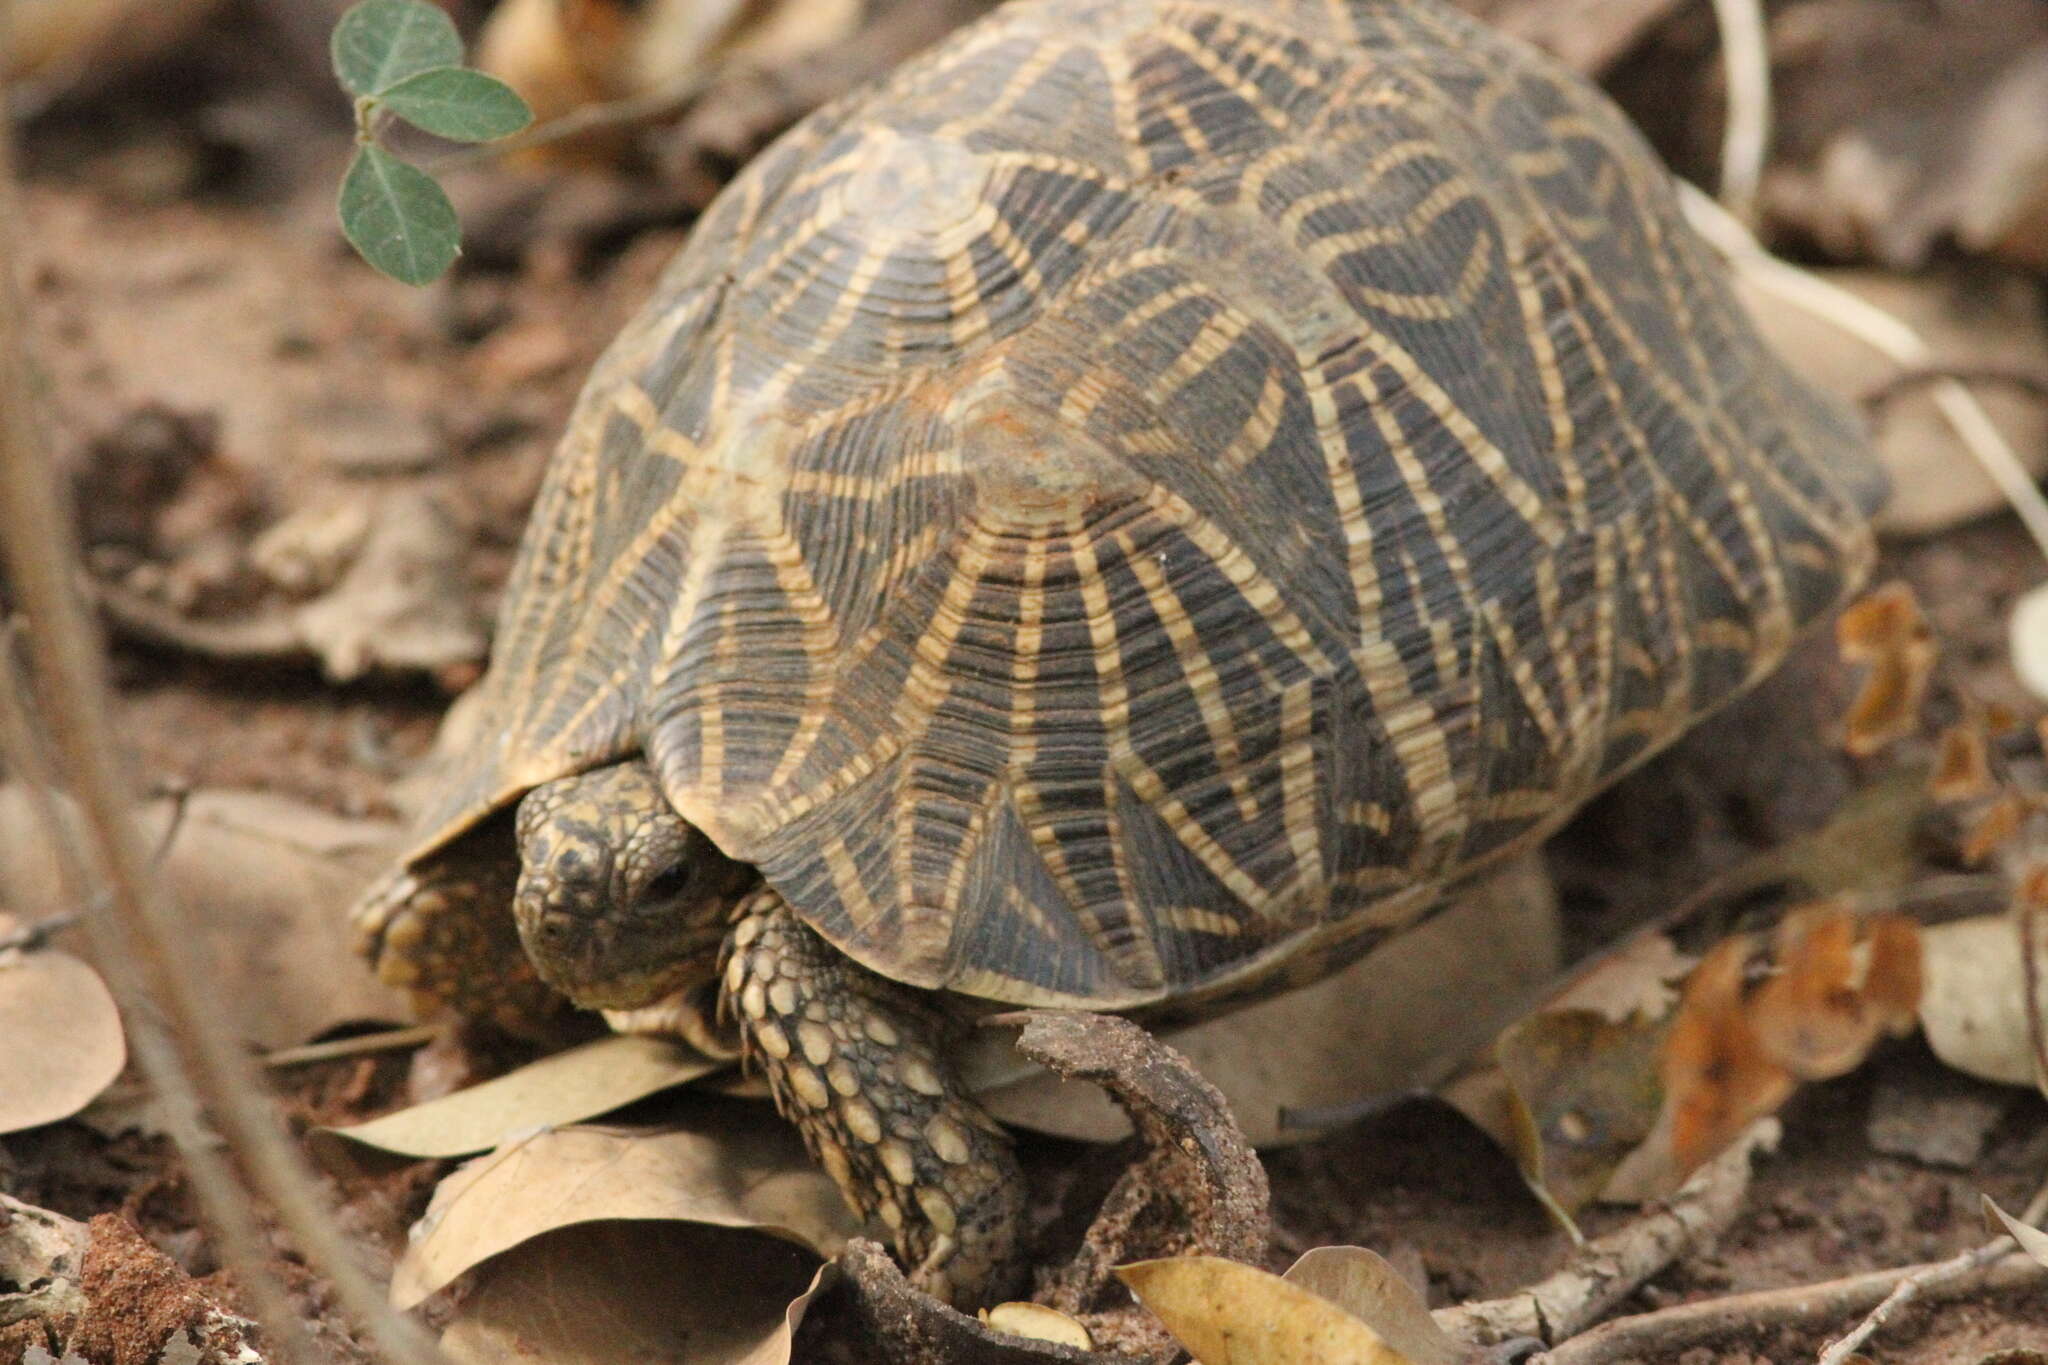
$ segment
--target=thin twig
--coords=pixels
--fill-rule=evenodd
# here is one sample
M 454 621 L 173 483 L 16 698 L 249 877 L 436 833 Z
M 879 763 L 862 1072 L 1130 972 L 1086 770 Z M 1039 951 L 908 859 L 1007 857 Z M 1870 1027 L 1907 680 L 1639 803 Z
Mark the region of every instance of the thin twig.
M 1767 32 L 1759 0 L 1714 0 L 1713 6 L 1720 36 L 1727 97 L 1727 109 L 1720 164 L 1720 203 L 1746 225 L 1756 222 L 1757 198 L 1771 133 L 1772 105 Z
M 1835 326 L 1899 364 L 1917 368 L 1929 367 L 1936 360 L 1924 339 L 1905 322 L 1853 294 L 1769 254 L 1743 224 L 1696 187 L 1679 182 L 1679 198 L 1689 222 L 1757 288 Z M 1963 444 L 2019 516 L 2044 556 L 2048 556 L 2048 503 L 2010 445 L 1969 389 L 1952 380 L 1933 380 L 1934 401 Z
M 389 1358 L 407 1362 L 438 1361 L 439 1355 L 416 1326 L 397 1317 L 358 1263 L 298 1152 L 289 1145 L 247 1058 L 218 1016 L 212 976 L 198 968 L 190 934 L 149 865 L 130 811 L 121 761 L 106 722 L 110 702 L 89 620 L 78 599 L 62 504 L 30 369 L 27 323 L 18 281 L 20 210 L 14 184 L 11 136 L 0 128 L 0 564 L 34 628 L 28 636 L 47 730 L 79 807 L 78 837 L 109 889 L 108 913 L 86 918 L 101 969 L 112 975 L 128 1004 L 136 1055 L 161 1096 L 196 1192 L 279 1355 L 300 1361 L 318 1358 L 269 1263 L 266 1240 L 249 1196 L 201 1128 L 199 1113 L 210 1115 L 298 1247 Z
M 1757 1121 L 1727 1149 L 1692 1176 L 1673 1197 L 1642 1218 L 1585 1245 L 1562 1270 L 1539 1283 L 1507 1297 L 1440 1310 L 1432 1316 L 1453 1339 L 1485 1344 L 1524 1336 L 1559 1342 L 1580 1332 L 1681 1255 L 1717 1239 L 1740 1213 L 1749 1187 L 1752 1156 L 1775 1145 L 1781 1129 L 1775 1118 Z
M 432 1041 L 444 1031 L 440 1025 L 418 1025 L 365 1034 L 323 1042 L 278 1049 L 265 1053 L 261 1061 L 266 1068 L 279 1069 L 388 1051 L 402 1050 L 422 1046 Z
M 1817 1365 L 1846 1365 L 1852 1355 L 1904 1308 L 1931 1288 L 1972 1277 L 1987 1266 L 2017 1251 L 2016 1239 L 2003 1235 L 1949 1260 L 1919 1267 L 1904 1275 L 1853 1330 L 1827 1347 L 1820 1356 Z M 2042 1187 L 2019 1220 L 2031 1226 L 2048 1214 L 2048 1185 Z
M 2024 998 L 2023 1002 L 2033 1056 L 2036 1086 L 2048 1092 L 2048 1024 L 2044 1026 L 2041 971 L 2041 953 L 2048 950 L 2048 942 L 2037 944 L 2034 931 L 2037 926 L 2048 930 L 2048 911 L 2021 898 L 2014 915 L 2022 967 Z M 2038 1222 L 2041 1215 L 2037 1212 L 2022 1221 Z
M 1928 365 L 1904 369 L 1892 375 L 1862 395 L 1860 402 L 1866 412 L 1877 414 L 1891 402 L 1929 385 L 1946 380 L 1969 384 L 1998 385 L 2016 389 L 2036 399 L 2048 401 L 2048 372 L 2032 368 L 1978 363 Z
M 1527 1365 L 1619 1365 L 1623 1362 L 1676 1360 L 1688 1348 L 1773 1327 L 1811 1327 L 1869 1309 L 1905 1279 L 1935 1267 L 1918 1265 L 1875 1271 L 1817 1284 L 1797 1285 L 1694 1302 L 1607 1322 L 1530 1361 Z M 1982 1268 L 1977 1275 L 1931 1283 L 1922 1292 L 1923 1302 L 1938 1302 L 1985 1294 L 2035 1283 L 2045 1271 L 2029 1257 L 2015 1253 Z

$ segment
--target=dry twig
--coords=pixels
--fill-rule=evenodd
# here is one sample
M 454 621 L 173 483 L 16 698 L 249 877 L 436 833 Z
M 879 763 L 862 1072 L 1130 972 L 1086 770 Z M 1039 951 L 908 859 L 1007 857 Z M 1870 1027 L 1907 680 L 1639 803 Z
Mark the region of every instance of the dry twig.
M 2018 1252 L 2012 1236 L 2001 1236 L 1949 1260 L 1915 1268 L 1904 1274 L 1856 1328 L 1824 1349 L 1817 1365 L 1846 1365 L 1854 1353 L 1901 1310 L 1930 1289 L 1945 1284 L 1971 1280 L 1986 1267 Z M 2032 1226 L 2048 1215 L 2048 1186 L 2041 1188 L 2019 1220 Z
M 1441 1310 L 1434 1315 L 1439 1326 L 1454 1339 L 1485 1344 L 1524 1336 L 1559 1342 L 1580 1333 L 1643 1283 L 1686 1252 L 1717 1239 L 1740 1212 L 1749 1186 L 1752 1155 L 1775 1145 L 1781 1128 L 1775 1119 L 1763 1119 L 1690 1179 L 1676 1196 L 1649 1215 L 1585 1245 L 1562 1271 L 1509 1297 Z M 1556 1353 L 1539 1359 L 1556 1360 Z
M 40 420 L 18 279 L 20 212 L 14 181 L 11 138 L 0 129 L 0 565 L 33 627 L 28 636 L 52 755 L 68 778 L 80 809 L 76 829 L 82 857 L 66 859 L 75 893 L 89 867 L 106 878 L 106 912 L 85 917 L 101 969 L 112 974 L 125 1000 L 137 1056 L 159 1093 L 197 1195 L 279 1355 L 314 1360 L 303 1326 L 269 1265 L 266 1240 L 247 1193 L 201 1126 L 200 1113 L 214 1117 L 260 1194 L 388 1356 L 399 1361 L 431 1362 L 439 1356 L 414 1326 L 394 1316 L 361 1268 L 297 1152 L 288 1144 L 250 1066 L 213 1006 L 175 907 L 168 904 L 130 815 L 121 761 L 106 722 L 108 698 L 89 621 L 77 597 L 55 471 Z
M 1720 167 L 1720 203 L 1745 224 L 1755 222 L 1756 201 L 1771 134 L 1772 106 L 1767 32 L 1759 0 L 1713 0 L 1720 37 L 1727 97 L 1727 108 Z
M 1688 221 L 1757 288 L 1813 316 L 1827 321 L 1903 366 L 1926 368 L 1935 360 L 1922 336 L 1901 320 L 1816 275 L 1772 256 L 1735 217 L 1696 187 L 1679 182 L 1679 198 Z M 2044 555 L 2048 555 L 2048 503 L 2008 442 L 1969 390 L 1953 380 L 1934 380 L 1934 401 L 1966 448 L 2017 513 Z

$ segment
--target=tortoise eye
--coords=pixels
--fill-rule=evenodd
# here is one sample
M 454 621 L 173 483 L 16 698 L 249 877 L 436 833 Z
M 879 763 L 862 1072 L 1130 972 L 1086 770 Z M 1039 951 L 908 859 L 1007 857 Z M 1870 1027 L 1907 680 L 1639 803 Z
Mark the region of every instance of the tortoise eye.
M 672 865 L 649 880 L 643 888 L 642 897 L 649 900 L 666 900 L 681 895 L 689 886 L 693 876 L 693 868 L 690 862 L 684 861 Z

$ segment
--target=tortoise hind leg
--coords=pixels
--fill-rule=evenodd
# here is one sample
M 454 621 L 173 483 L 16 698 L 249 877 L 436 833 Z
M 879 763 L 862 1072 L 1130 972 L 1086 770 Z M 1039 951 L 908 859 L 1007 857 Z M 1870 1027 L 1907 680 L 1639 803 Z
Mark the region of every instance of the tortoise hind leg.
M 1019 1276 L 1025 1189 L 1008 1137 L 967 1094 L 937 1049 L 939 1019 L 913 992 L 865 970 L 822 941 L 771 888 L 750 894 L 736 913 L 724 979 L 725 999 L 738 1019 L 749 1055 L 765 1070 L 779 1110 L 799 1128 L 808 1147 L 861 1217 L 879 1221 L 918 1288 L 967 1309 L 1011 1291 Z

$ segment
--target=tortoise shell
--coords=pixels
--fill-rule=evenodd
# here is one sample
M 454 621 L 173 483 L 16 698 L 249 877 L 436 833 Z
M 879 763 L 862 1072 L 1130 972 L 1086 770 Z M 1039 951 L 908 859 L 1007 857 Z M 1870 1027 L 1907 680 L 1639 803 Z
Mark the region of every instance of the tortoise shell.
M 782 138 L 728 187 L 591 377 L 545 481 L 502 609 L 495 658 L 412 857 L 425 858 L 537 784 L 644 750 L 676 810 L 766 877 L 831 944 L 891 979 L 995 1000 L 1118 1009 L 1210 998 L 1330 970 L 1431 909 L 1452 881 L 1543 837 L 1592 794 L 1773 667 L 1797 632 L 1866 576 L 1882 480 L 1857 426 L 1764 347 L 1676 206 L 1665 169 L 1604 97 L 1545 58 L 1428 0 L 1020 0 Z

